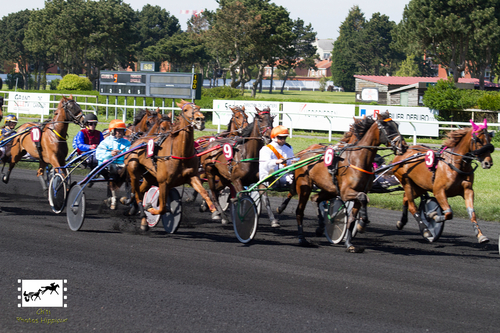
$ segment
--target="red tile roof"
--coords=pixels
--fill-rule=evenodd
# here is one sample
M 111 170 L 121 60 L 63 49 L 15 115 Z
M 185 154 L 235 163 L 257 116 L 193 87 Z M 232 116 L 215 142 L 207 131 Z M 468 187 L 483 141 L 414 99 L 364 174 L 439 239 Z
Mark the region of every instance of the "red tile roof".
M 387 76 L 365 75 L 354 75 L 354 77 L 368 81 L 385 85 L 409 85 L 414 84 L 420 82 L 435 82 L 444 78 L 436 77 L 405 77 Z M 459 83 L 473 83 L 477 86 L 479 86 L 479 79 L 475 78 L 459 78 Z M 495 84 L 485 80 L 485 87 L 493 87 L 500 88 L 500 84 Z

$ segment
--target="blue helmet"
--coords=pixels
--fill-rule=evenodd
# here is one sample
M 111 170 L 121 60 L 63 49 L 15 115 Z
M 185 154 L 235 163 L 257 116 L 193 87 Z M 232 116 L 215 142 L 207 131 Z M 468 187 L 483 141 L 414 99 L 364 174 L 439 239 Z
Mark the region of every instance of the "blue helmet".
M 16 116 L 11 114 L 12 115 L 7 115 L 5 118 L 5 123 L 12 122 L 17 123 L 18 121 Z

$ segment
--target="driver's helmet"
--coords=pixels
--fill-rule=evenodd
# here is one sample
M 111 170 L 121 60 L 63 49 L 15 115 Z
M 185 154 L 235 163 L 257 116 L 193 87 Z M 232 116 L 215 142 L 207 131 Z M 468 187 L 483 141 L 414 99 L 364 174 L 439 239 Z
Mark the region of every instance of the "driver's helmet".
M 126 129 L 126 125 L 123 121 L 119 119 L 114 119 L 116 120 L 112 120 L 109 125 L 109 130 L 111 133 L 115 133 L 112 131 L 115 129 Z
M 7 115 L 5 118 L 5 124 L 7 124 L 9 122 L 17 123 L 18 121 L 16 116 L 14 115 Z
M 86 115 L 84 119 L 85 124 L 87 124 L 92 122 L 97 123 L 98 121 L 98 119 L 96 115 L 92 113 L 90 113 Z
M 278 136 L 287 136 L 289 135 L 289 131 L 288 130 L 285 126 L 280 125 L 275 127 L 274 127 L 271 132 L 271 139 L 273 139 L 277 137 Z

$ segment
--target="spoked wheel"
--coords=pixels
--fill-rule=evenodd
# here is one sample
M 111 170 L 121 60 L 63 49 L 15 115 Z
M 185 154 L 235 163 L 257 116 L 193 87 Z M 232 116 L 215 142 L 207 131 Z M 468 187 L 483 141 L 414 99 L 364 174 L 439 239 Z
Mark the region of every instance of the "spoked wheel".
M 181 197 L 177 189 L 173 188 L 169 192 L 167 200 L 167 213 L 161 216 L 164 228 L 166 232 L 170 233 L 174 233 L 178 230 L 182 217 L 182 202 Z
M 157 186 L 152 186 L 146 193 L 143 200 L 143 205 L 144 207 L 149 204 L 155 209 L 158 209 L 158 205 L 159 189 Z M 160 218 L 160 215 L 154 215 L 150 213 L 151 212 L 145 210 L 144 212 L 146 216 L 149 227 L 155 227 L 158 222 Z
M 84 221 L 85 217 L 86 204 L 85 199 L 85 193 L 80 185 L 74 185 L 70 190 L 67 199 L 68 205 L 67 210 L 67 219 L 69 227 L 72 231 L 78 231 L 81 227 Z
M 67 191 L 68 187 L 63 175 L 59 173 L 55 173 L 50 180 L 49 185 L 48 193 L 49 203 L 54 213 L 58 214 L 61 213 L 64 208 L 66 203 Z
M 347 230 L 347 222 L 348 220 L 346 204 L 338 197 L 336 199 L 325 202 L 321 202 L 320 207 L 324 213 L 325 235 L 329 242 L 334 244 L 338 244 L 343 240 Z
M 421 201 L 419 207 L 419 212 L 421 216 L 423 222 L 426 226 L 433 236 L 432 238 L 426 238 L 431 242 L 437 241 L 441 235 L 444 228 L 444 222 L 437 222 L 432 218 L 428 215 L 437 213 L 438 217 L 443 215 L 443 211 L 434 197 L 429 197 L 425 195 L 421 197 Z
M 239 197 L 231 207 L 231 211 L 233 226 L 237 239 L 242 243 L 246 244 L 253 240 L 256 233 L 258 222 L 258 214 L 256 206 L 253 199 L 249 195 L 244 195 Z

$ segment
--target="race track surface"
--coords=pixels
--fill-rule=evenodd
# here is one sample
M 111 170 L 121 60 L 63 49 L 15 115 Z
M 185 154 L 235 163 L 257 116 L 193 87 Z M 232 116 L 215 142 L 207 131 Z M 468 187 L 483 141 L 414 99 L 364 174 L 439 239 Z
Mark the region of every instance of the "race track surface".
M 491 240 L 489 244 L 477 244 L 470 221 L 459 219 L 447 222 L 442 236 L 438 242 L 430 244 L 422 238 L 412 217 L 404 231 L 394 228 L 400 212 L 369 208 L 371 222 L 366 233 L 358 235 L 354 241 L 367 249 L 361 254 L 346 253 L 342 245 L 331 246 L 324 237 L 315 237 L 315 221 L 311 203 L 308 204 L 304 230 L 313 247 L 303 248 L 297 246 L 295 216 L 296 201 L 292 201 L 280 219 L 281 228 L 273 230 L 263 216 L 254 242 L 246 246 L 237 241 L 231 224 L 223 226 L 210 220 L 210 213 L 199 213 L 198 203 L 184 204 L 182 222 L 177 234 L 167 234 L 160 225 L 145 234 L 138 232 L 139 219 L 123 216 L 124 205 L 112 212 L 102 203 L 107 194 L 103 183 L 86 189 L 87 214 L 82 229 L 76 233 L 68 229 L 65 210 L 60 216 L 52 212 L 33 170 L 14 169 L 9 184 L 0 183 L 0 268 L 0 332 L 353 332 L 498 332 L 500 324 L 500 257 L 498 251 L 499 223 L 480 222 L 483 231 Z M 65 280 L 66 307 L 38 307 L 36 298 L 30 303 L 34 307 L 22 307 L 18 280 Z M 274 208 L 282 198 L 273 198 Z

